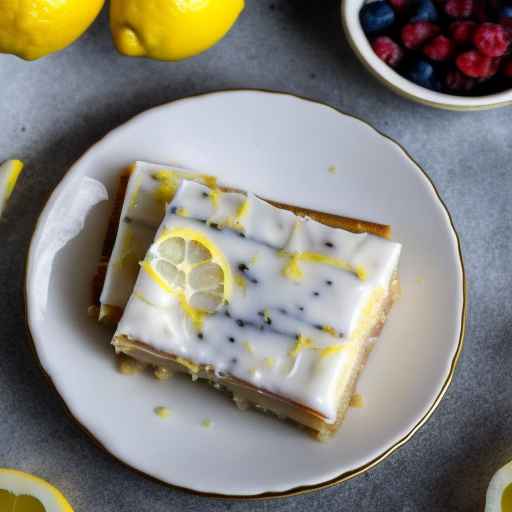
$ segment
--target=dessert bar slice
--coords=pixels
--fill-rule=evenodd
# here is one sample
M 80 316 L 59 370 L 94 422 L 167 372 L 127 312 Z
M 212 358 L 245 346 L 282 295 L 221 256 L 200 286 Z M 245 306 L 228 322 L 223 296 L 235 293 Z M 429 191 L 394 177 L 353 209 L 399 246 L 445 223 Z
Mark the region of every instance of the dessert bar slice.
M 121 174 L 101 258 L 93 284 L 93 309 L 98 311 L 98 318 L 101 322 L 116 325 L 132 291 L 138 272 L 138 263 L 144 256 L 164 216 L 166 204 L 172 199 L 181 180 L 185 178 L 216 188 L 216 178 L 178 167 L 138 161 L 132 164 Z M 391 238 L 391 226 L 326 213 L 281 203 L 271 202 L 274 206 L 291 211 L 300 216 L 307 216 L 329 226 L 348 230 L 354 232 L 368 232 L 384 238 Z M 235 190 L 222 187 L 225 192 Z
M 222 190 L 202 179 L 181 179 L 158 230 L 143 259 L 137 279 L 112 341 L 116 351 L 156 366 L 189 372 L 194 378 L 204 378 L 229 391 L 240 406 L 252 405 L 291 419 L 324 438 L 336 431 L 344 416 L 369 350 L 381 330 L 398 289 L 397 269 L 401 245 L 368 233 L 352 233 L 272 205 L 249 193 Z
M 164 216 L 166 204 L 172 199 L 182 179 L 186 178 L 215 187 L 217 181 L 213 177 L 189 171 L 179 168 L 144 162 L 134 162 L 121 176 L 119 185 L 103 251 L 103 256 L 99 266 L 94 285 L 94 301 L 99 303 L 99 321 L 116 324 L 131 294 L 139 269 L 139 261 L 143 259 Z

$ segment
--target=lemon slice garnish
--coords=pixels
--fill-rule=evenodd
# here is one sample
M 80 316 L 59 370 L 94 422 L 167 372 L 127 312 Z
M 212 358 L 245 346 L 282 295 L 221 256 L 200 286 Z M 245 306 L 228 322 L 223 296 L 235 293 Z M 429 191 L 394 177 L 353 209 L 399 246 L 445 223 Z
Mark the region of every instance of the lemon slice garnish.
M 14 189 L 15 185 L 24 165 L 20 160 L 9 160 L 0 165 L 0 214 L 2 213 Z
M 207 237 L 201 232 L 188 228 L 166 229 L 151 247 L 142 266 L 150 276 L 161 288 L 177 297 L 187 313 L 201 312 L 211 314 L 219 310 L 231 297 L 233 277 L 229 263 L 220 249 Z
M 66 499 L 59 490 L 44 480 L 27 473 L 12 469 L 4 469 L 0 468 L 0 510 L 8 512 L 73 512 L 72 508 Z

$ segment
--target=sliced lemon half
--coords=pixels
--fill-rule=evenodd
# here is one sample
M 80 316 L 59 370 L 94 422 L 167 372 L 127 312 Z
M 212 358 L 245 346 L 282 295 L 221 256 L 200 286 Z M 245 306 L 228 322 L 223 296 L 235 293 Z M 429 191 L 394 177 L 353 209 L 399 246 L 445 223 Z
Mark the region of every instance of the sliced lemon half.
M 35 476 L 18 470 L 0 468 L 0 510 L 3 512 L 73 512 L 72 508 L 66 499 L 59 490 L 44 480 Z
M 142 265 L 145 270 L 161 288 L 177 297 L 187 313 L 200 312 L 211 314 L 220 309 L 231 298 L 233 278 L 230 265 L 222 251 L 202 232 L 189 228 L 166 229 L 150 249 L 146 258 Z
M 486 500 L 485 512 L 512 512 L 512 461 L 511 461 L 495 473 L 495 474 L 491 480 L 487 491 Z

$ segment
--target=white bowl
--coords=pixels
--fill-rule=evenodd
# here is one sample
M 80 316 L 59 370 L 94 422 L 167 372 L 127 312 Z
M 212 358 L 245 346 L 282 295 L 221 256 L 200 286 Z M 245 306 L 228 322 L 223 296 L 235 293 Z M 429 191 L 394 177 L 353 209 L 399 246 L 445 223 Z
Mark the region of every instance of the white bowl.
M 499 93 L 472 97 L 452 95 L 436 92 L 420 86 L 403 77 L 376 56 L 367 37 L 362 29 L 359 18 L 359 12 L 366 0 L 343 0 L 341 6 L 341 17 L 346 36 L 350 45 L 360 60 L 371 73 L 394 92 L 408 99 L 437 108 L 462 111 L 490 109 L 505 106 L 512 104 L 512 89 Z

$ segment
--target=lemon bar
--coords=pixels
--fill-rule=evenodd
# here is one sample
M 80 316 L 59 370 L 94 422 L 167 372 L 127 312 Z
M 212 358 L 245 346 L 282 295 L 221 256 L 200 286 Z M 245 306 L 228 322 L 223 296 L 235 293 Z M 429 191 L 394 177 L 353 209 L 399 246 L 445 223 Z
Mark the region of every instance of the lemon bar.
M 132 164 L 121 174 L 101 259 L 93 284 L 92 312 L 98 311 L 98 319 L 103 323 L 116 325 L 130 296 L 138 271 L 138 261 L 143 258 L 165 214 L 165 205 L 172 199 L 181 179 L 185 178 L 197 181 L 215 188 L 217 184 L 215 177 L 173 166 L 137 161 Z M 291 211 L 300 216 L 307 216 L 332 227 L 341 228 L 355 232 L 369 232 L 381 237 L 390 238 L 391 234 L 390 226 L 317 211 L 281 203 L 271 202 L 274 206 Z M 236 190 L 222 187 L 223 191 L 227 192 Z
M 334 228 L 310 218 L 297 215 L 288 209 L 278 208 L 250 193 L 224 191 L 196 180 L 181 179 L 153 240 L 140 265 L 140 271 L 113 338 L 116 351 L 157 366 L 190 373 L 193 377 L 206 379 L 232 393 L 239 406 L 251 405 L 290 419 L 312 430 L 320 438 L 325 438 L 337 430 L 347 410 L 358 376 L 372 345 L 380 333 L 398 290 L 398 267 L 401 245 L 381 237 Z
M 122 176 L 104 249 L 104 258 L 99 267 L 95 287 L 101 290 L 99 298 L 99 320 L 110 323 L 116 323 L 132 292 L 138 273 L 139 261 L 143 259 L 164 216 L 166 204 L 172 199 L 181 180 L 185 178 L 212 186 L 216 186 L 216 179 L 210 176 L 193 172 L 180 168 L 145 162 L 134 162 Z

